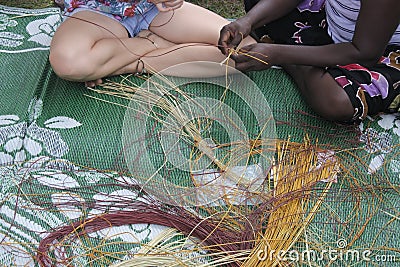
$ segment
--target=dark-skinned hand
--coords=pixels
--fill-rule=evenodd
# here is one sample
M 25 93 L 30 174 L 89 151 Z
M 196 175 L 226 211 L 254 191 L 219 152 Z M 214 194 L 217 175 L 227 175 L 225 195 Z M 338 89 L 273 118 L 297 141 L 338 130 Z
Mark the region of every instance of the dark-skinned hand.
M 228 24 L 223 27 L 220 32 L 220 37 L 218 42 L 218 46 L 222 53 L 227 56 L 229 53 L 230 49 L 235 49 L 239 45 L 242 40 L 250 34 L 251 30 L 251 25 L 246 18 L 239 18 L 239 19 Z
M 246 72 L 249 71 L 263 70 L 267 69 L 271 67 L 271 58 L 267 55 L 268 49 L 268 44 L 260 43 L 253 43 L 255 44 L 248 45 L 240 49 L 238 53 L 234 53 L 230 56 L 235 62 L 235 66 L 238 70 Z

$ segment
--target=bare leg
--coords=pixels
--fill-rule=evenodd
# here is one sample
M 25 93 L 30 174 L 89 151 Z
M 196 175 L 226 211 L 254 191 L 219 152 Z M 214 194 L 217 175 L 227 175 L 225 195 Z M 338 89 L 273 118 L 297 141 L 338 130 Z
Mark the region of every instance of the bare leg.
M 50 61 L 55 72 L 64 79 L 75 81 L 92 81 L 92 85 L 101 82 L 101 77 L 125 73 L 134 73 L 141 70 L 143 63 L 147 64 L 147 68 L 158 71 L 179 63 L 190 61 L 207 61 L 220 62 L 225 58 L 216 47 L 220 29 L 229 21 L 201 7 L 186 3 L 181 8 L 171 12 L 163 12 L 156 16 L 151 25 L 150 30 L 155 33 L 156 45 L 145 38 L 129 38 L 125 28 L 118 22 L 95 12 L 85 11 L 76 13 L 73 18 L 68 18 L 59 28 L 53 38 L 50 53 Z M 192 72 L 186 72 L 183 76 L 204 76 L 194 69 Z M 245 38 L 244 44 L 255 42 L 252 38 Z M 180 75 L 180 73 L 170 73 L 170 75 Z M 214 75 L 221 75 L 224 73 L 214 73 Z
M 182 7 L 172 12 L 161 12 L 156 16 L 150 25 L 150 30 L 165 39 L 177 44 L 190 43 L 201 43 L 214 45 L 216 48 L 222 27 L 229 23 L 229 21 L 219 15 L 199 6 L 186 2 L 182 6 Z M 256 42 L 253 38 L 248 37 L 243 40 L 242 46 Z M 220 53 L 218 49 L 214 49 L 219 53 Z
M 190 69 L 184 66 L 166 70 L 165 69 L 171 66 L 175 66 L 181 63 L 197 61 L 218 62 L 224 61 L 225 57 L 219 50 L 215 52 L 215 47 L 210 45 L 195 43 L 186 43 L 184 44 L 180 44 L 167 48 L 155 50 L 147 54 L 141 58 L 147 71 L 154 72 L 162 72 L 162 74 L 167 75 L 183 77 L 207 77 L 220 76 L 225 74 L 226 69 L 223 65 L 215 64 L 215 68 L 209 68 L 214 65 L 197 64 L 193 64 Z M 228 62 L 230 66 L 234 65 L 232 60 Z
M 157 15 L 150 25 L 150 30 L 161 37 L 178 45 L 163 49 L 154 50 L 141 58 L 148 68 L 154 71 L 160 71 L 170 66 L 185 62 L 196 61 L 202 61 L 221 62 L 226 58 L 220 51 L 217 46 L 221 28 L 229 22 L 222 17 L 202 7 L 185 2 L 182 7 L 172 12 L 162 12 Z M 225 69 L 221 68 L 219 73 L 212 73 L 219 70 L 202 69 L 203 68 L 189 70 L 176 68 L 180 73 L 163 73 L 165 74 L 181 76 L 203 76 L 223 75 Z M 253 38 L 248 37 L 243 40 L 241 45 L 245 45 L 256 42 Z M 234 65 L 232 60 L 229 65 Z
M 326 119 L 334 121 L 348 121 L 354 116 L 354 109 L 347 94 L 345 92 L 337 83 L 329 73 L 326 73 L 323 69 L 309 66 L 298 66 L 290 65 L 283 68 L 293 77 L 306 101 L 310 105 L 313 110 Z
M 222 17 L 204 8 L 187 2 L 185 2 L 180 8 L 173 11 L 165 12 L 161 12 L 155 17 L 150 25 L 150 30 L 160 36 L 172 42 L 181 44 L 182 43 L 198 43 L 217 44 L 219 36 L 220 30 L 224 25 L 228 24 L 228 21 Z
M 146 53 L 156 49 L 171 46 L 171 42 L 165 42 L 158 41 L 157 47 L 147 39 L 143 38 L 129 38 L 126 29 L 116 21 L 100 14 L 88 11 L 77 12 L 73 17 L 63 22 L 55 34 L 52 41 L 50 52 L 50 62 L 55 72 L 61 77 L 68 80 L 77 81 L 89 81 L 98 79 L 113 74 L 117 74 L 130 72 L 132 73 L 136 71 L 136 60 Z

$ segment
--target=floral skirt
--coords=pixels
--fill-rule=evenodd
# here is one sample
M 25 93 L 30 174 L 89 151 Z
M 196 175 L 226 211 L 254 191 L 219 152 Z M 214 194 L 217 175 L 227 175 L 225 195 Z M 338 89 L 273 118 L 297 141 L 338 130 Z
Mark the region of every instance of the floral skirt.
M 400 111 L 400 46 L 393 45 L 389 45 L 379 61 L 375 66 L 367 68 L 359 64 L 351 64 L 343 66 L 338 66 L 326 68 L 326 70 L 337 82 L 345 91 L 349 97 L 355 111 L 353 117 L 353 121 L 359 121 L 363 119 L 368 115 L 375 115 L 379 113 L 394 113 Z M 325 45 L 333 42 L 327 31 L 327 24 L 325 18 L 324 5 L 324 1 L 311 1 L 307 0 L 302 2 L 298 7 L 286 16 L 260 28 L 256 29 L 254 33 L 259 40 L 268 39 L 272 39 L 274 43 L 296 45 Z M 253 7 L 259 0 L 245 0 L 245 7 L 247 11 Z M 312 2 L 312 6 L 307 4 Z

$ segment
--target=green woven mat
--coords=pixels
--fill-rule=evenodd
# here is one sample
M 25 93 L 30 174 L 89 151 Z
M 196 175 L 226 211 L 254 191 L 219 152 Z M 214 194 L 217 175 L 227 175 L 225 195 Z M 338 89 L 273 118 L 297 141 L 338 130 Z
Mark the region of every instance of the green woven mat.
M 73 83 L 59 79 L 52 71 L 48 61 L 49 45 L 53 34 L 61 19 L 58 9 L 28 10 L 0 6 L 0 60 L 2 67 L 0 79 L 0 195 L 2 200 L 0 211 L 0 266 L 36 266 L 35 257 L 38 245 L 45 235 L 60 226 L 110 210 L 120 210 L 127 207 L 117 206 L 121 199 L 134 202 L 139 196 L 137 191 L 129 186 L 134 182 L 127 172 L 122 141 L 122 129 L 126 108 L 90 98 L 90 96 L 127 105 L 126 101 L 88 91 L 81 83 Z M 306 106 L 297 91 L 293 82 L 281 69 L 271 69 L 266 71 L 248 74 L 265 96 L 274 115 L 278 138 L 302 143 L 306 134 L 312 141 L 333 149 L 345 160 L 345 164 L 364 186 L 373 185 L 398 185 L 400 178 L 400 159 L 399 155 L 400 119 L 397 115 L 384 115 L 368 119 L 358 127 L 339 125 L 322 120 Z M 399 195 L 392 191 L 378 190 L 365 193 L 365 197 L 356 201 L 352 197 L 351 191 L 342 189 L 349 186 L 345 178 L 339 175 L 337 183 L 333 185 L 329 205 L 323 206 L 306 232 L 308 240 L 330 242 L 333 249 L 337 242 L 356 234 L 349 229 L 363 229 L 352 248 L 360 250 L 373 247 L 375 255 L 394 255 L 400 260 Z M 103 250 L 119 252 L 114 255 L 95 259 L 94 266 L 105 266 L 123 259 L 129 259 L 139 246 L 134 244 L 133 236 L 141 242 L 148 242 L 165 227 L 145 224 L 114 227 L 112 236 L 106 239 Z M 244 118 L 246 129 L 256 132 L 255 119 L 242 108 L 243 104 L 232 95 L 227 98 L 227 103 Z M 68 253 L 76 254 L 72 266 L 85 266 L 94 260 L 87 255 L 90 248 L 79 245 Z M 199 85 L 192 92 L 202 96 L 208 85 Z M 93 242 L 105 237 L 107 233 L 99 231 L 91 236 Z M 108 206 L 100 211 L 92 204 L 107 200 Z M 176 174 L 171 177 L 177 184 L 182 183 L 182 174 Z M 395 261 L 385 263 L 379 262 L 375 266 L 397 266 Z M 361 213 L 353 214 L 356 206 L 365 206 Z M 331 266 L 346 266 L 342 261 L 335 261 Z M 156 162 L 159 150 L 154 146 L 153 155 Z M 397 252 L 385 250 L 385 247 L 397 248 Z M 369 219 L 369 224 L 365 227 L 360 223 Z M 129 245 L 114 246 L 115 241 Z M 364 266 L 367 262 L 359 262 L 354 265 Z M 219 99 L 220 95 L 216 92 L 212 97 Z M 142 81 L 133 78 L 138 84 Z M 223 132 L 214 134 L 223 136 Z M 343 153 L 351 149 L 352 153 Z

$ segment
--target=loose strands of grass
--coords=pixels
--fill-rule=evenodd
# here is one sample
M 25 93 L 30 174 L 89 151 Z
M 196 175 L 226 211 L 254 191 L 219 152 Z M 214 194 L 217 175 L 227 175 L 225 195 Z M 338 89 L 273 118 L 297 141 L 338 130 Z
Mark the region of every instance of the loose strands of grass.
M 327 162 L 315 170 L 317 148 L 308 143 L 302 144 L 280 141 L 278 147 L 278 157 L 270 178 L 274 180 L 275 187 L 270 198 L 251 206 L 230 206 L 225 212 L 216 206 L 205 206 L 201 208 L 211 215 L 200 218 L 198 210 L 185 209 L 177 207 L 165 206 L 150 196 L 145 195 L 143 201 L 130 202 L 118 201 L 118 207 L 129 205 L 129 211 L 121 211 L 103 214 L 90 218 L 77 220 L 50 233 L 40 242 L 37 259 L 41 266 L 50 266 L 55 263 L 65 263 L 73 260 L 73 256 L 62 259 L 49 257 L 49 253 L 55 250 L 63 251 L 71 247 L 74 239 L 88 240 L 90 234 L 107 228 L 139 223 L 150 223 L 168 226 L 175 229 L 185 235 L 184 243 L 176 241 L 172 237 L 162 245 L 159 237 L 147 244 L 141 244 L 142 248 L 132 261 L 126 262 L 126 266 L 140 266 L 140 264 L 148 264 L 168 266 L 180 266 L 184 263 L 190 266 L 194 259 L 184 255 L 196 255 L 197 259 L 204 262 L 203 266 L 257 266 L 253 259 L 255 248 L 260 248 L 268 243 L 271 248 L 289 249 L 300 236 L 311 221 L 318 208 L 324 200 L 331 183 L 327 184 L 323 190 L 315 198 L 311 193 L 313 188 L 320 179 L 330 177 L 336 173 L 333 162 Z M 103 252 L 101 245 L 97 245 L 96 250 L 100 256 Z M 194 246 L 183 245 L 190 239 Z M 104 209 L 100 203 L 95 203 L 97 209 Z M 307 209 L 308 203 L 312 203 L 311 208 Z M 313 174 L 306 173 L 311 169 Z M 59 202 L 60 206 L 66 205 Z
M 353 175 L 352 171 L 356 172 L 369 165 L 350 150 L 337 149 L 337 155 L 318 164 L 318 153 L 327 152 L 320 146 L 312 145 L 307 139 L 303 144 L 278 140 L 276 161 L 269 177 L 273 182 L 272 194 L 251 206 L 228 205 L 225 212 L 221 207 L 205 206 L 192 209 L 178 210 L 160 203 L 151 196 L 145 195 L 143 203 L 122 195 L 113 200 L 84 202 L 85 210 L 95 209 L 105 213 L 88 219 L 89 214 L 83 214 L 80 218 L 70 221 L 68 225 L 47 233 L 41 243 L 39 253 L 45 260 L 42 266 L 51 266 L 57 263 L 68 263 L 80 257 L 91 258 L 93 262 L 103 265 L 108 265 L 128 253 L 125 246 L 130 242 L 117 241 L 113 238 L 130 232 L 115 234 L 110 232 L 110 228 L 133 223 L 160 223 L 158 217 L 166 218 L 170 227 L 179 229 L 187 240 L 192 240 L 195 245 L 179 253 L 180 243 L 162 244 L 165 248 L 164 252 L 157 247 L 151 250 L 152 242 L 147 248 L 150 252 L 147 261 L 159 266 L 166 261 L 172 266 L 178 266 L 183 263 L 191 264 L 185 255 L 196 255 L 202 251 L 207 252 L 197 257 L 200 261 L 204 260 L 204 266 L 267 266 L 286 265 L 277 259 L 261 261 L 256 259 L 257 249 L 281 249 L 286 252 L 297 243 L 304 243 L 310 249 L 320 251 L 332 247 L 328 240 L 324 240 L 331 223 L 325 221 L 329 218 L 337 219 L 336 232 L 348 240 L 348 247 L 361 247 L 356 242 L 362 238 L 365 230 L 377 216 L 387 215 L 387 223 L 372 226 L 377 228 L 373 237 L 363 241 L 363 248 L 392 252 L 399 252 L 399 248 L 377 242 L 378 237 L 396 223 L 399 212 L 398 206 L 392 206 L 386 203 L 384 213 L 379 203 L 387 201 L 381 193 L 390 192 L 397 193 L 399 189 L 398 185 L 393 185 L 383 176 L 376 176 L 376 180 L 362 179 Z M 38 214 L 42 211 L 61 212 L 68 212 L 68 207 L 81 207 L 83 203 L 78 201 L 72 202 L 68 194 L 73 194 L 75 199 L 79 199 L 88 194 L 98 194 L 104 183 L 62 192 L 66 196 L 65 200 L 56 203 L 43 201 L 54 194 L 54 190 L 44 193 L 37 193 L 33 177 L 29 176 L 18 184 L 24 190 L 19 190 L 18 203 Z M 332 182 L 322 186 L 318 181 L 337 174 L 336 164 L 340 165 L 340 185 L 332 188 Z M 29 256 L 32 244 L 22 243 L 11 243 L 6 240 L 2 244 L 11 250 L 25 248 Z M 123 187 L 135 191 L 141 190 L 139 185 L 110 180 L 107 186 Z M 351 205 L 351 212 L 344 217 L 335 211 L 335 206 L 347 203 Z M 98 244 L 90 235 L 99 231 L 105 235 Z M 114 212 L 107 217 L 107 211 L 109 207 L 131 210 L 124 212 Z M 119 252 L 107 252 L 107 246 L 120 247 Z M 54 174 L 68 173 L 68 168 Z M 185 229 L 180 229 L 179 223 L 186 224 Z M 56 251 L 64 251 L 63 254 L 52 254 Z M 317 218 L 320 214 L 327 214 L 322 218 Z M 201 237 L 196 239 L 197 234 L 201 232 Z M 231 192 L 233 197 L 239 192 Z M 22 200 L 30 200 L 29 205 Z M 151 211 L 144 215 L 141 211 Z M 175 246 L 179 252 L 172 251 Z M 181 222 L 171 224 L 175 220 Z M 4 199 L 3 206 L 8 201 Z M 147 260 L 142 257 L 143 263 Z
M 393 191 L 398 193 L 398 187 L 391 185 L 386 186 L 370 185 L 365 181 L 360 180 L 359 173 L 353 173 L 364 166 L 368 169 L 367 159 L 357 157 L 358 148 L 335 149 L 330 145 L 331 152 L 335 151 L 335 155 L 324 160 L 323 169 L 316 166 L 321 163 L 317 160 L 317 153 L 324 153 L 324 149 L 312 146 L 307 139 L 303 144 L 279 141 L 276 167 L 273 171 L 274 187 L 273 195 L 268 194 L 258 198 L 268 204 L 262 207 L 260 212 L 263 222 L 267 222 L 267 226 L 264 230 L 259 232 L 259 237 L 251 255 L 243 266 L 267 266 L 286 265 L 277 258 L 260 261 L 258 257 L 257 252 L 265 248 L 269 251 L 289 251 L 296 243 L 301 242 L 313 248 L 327 246 L 327 244 L 317 244 L 313 241 L 303 240 L 307 229 L 311 229 L 311 225 L 316 215 L 321 214 L 321 206 L 324 210 L 332 204 L 326 201 L 338 192 L 331 190 L 332 184 L 331 180 L 322 188 L 317 188 L 317 182 L 324 179 L 331 179 L 337 175 L 339 167 L 342 178 L 347 185 L 339 190 L 343 194 L 343 198 L 336 201 L 353 205 L 354 212 L 346 220 L 354 224 L 343 229 L 349 238 L 349 246 L 353 245 L 361 237 L 373 218 L 377 216 L 379 202 L 384 200 L 379 196 L 379 192 Z M 257 148 L 253 152 L 263 154 L 256 151 L 262 149 L 259 144 L 260 140 L 253 140 L 252 147 Z M 240 212 L 252 216 L 243 206 Z M 216 144 L 220 148 L 232 144 Z M 233 208 L 227 199 L 224 199 L 229 208 Z M 367 208 L 360 206 L 359 202 L 364 202 Z M 259 225 L 252 223 L 254 227 L 260 229 Z M 382 177 L 382 181 L 389 179 Z M 376 201 L 370 199 L 372 195 Z M 252 217 L 253 222 L 257 220 Z
M 164 120 L 162 115 L 152 117 L 172 131 L 179 133 L 184 128 L 187 137 L 189 137 L 189 144 L 193 145 L 212 161 L 221 171 L 226 174 L 227 179 L 231 179 L 237 184 L 243 184 L 248 185 L 252 183 L 243 176 L 232 172 L 231 168 L 232 164 L 227 165 L 215 156 L 213 149 L 203 138 L 196 124 L 189 119 L 191 110 L 181 110 L 180 105 L 183 101 L 190 101 L 191 106 L 203 109 L 201 105 L 192 99 L 185 92 L 169 82 L 167 79 L 159 74 L 153 74 L 161 77 L 162 81 L 166 81 L 168 86 L 173 88 L 173 92 L 179 95 L 175 95 L 163 85 L 152 83 L 145 87 L 135 87 L 128 89 L 129 86 L 113 82 L 102 85 L 103 90 L 95 89 L 90 89 L 96 92 L 115 96 L 135 102 L 139 107 L 136 111 L 140 113 L 147 110 L 152 110 L 158 108 L 169 114 L 171 114 L 175 121 L 171 124 L 165 125 L 169 123 Z
M 273 202 L 272 210 L 268 219 L 267 226 L 258 243 L 253 250 L 252 255 L 245 264 L 245 266 L 285 266 L 287 263 L 276 257 L 269 257 L 271 251 L 282 251 L 287 253 L 298 240 L 306 228 L 312 220 L 314 215 L 323 201 L 332 184 L 333 183 L 329 182 L 319 196 L 307 214 L 307 207 L 311 200 L 307 195 L 315 186 L 317 182 L 330 176 L 335 173 L 334 164 L 330 163 L 324 165 L 322 169 L 315 170 L 315 153 L 306 139 L 306 142 L 294 150 L 289 150 L 285 146 L 277 148 L 279 163 L 274 174 L 275 185 L 274 196 L 277 200 Z M 264 251 L 262 257 L 266 253 L 265 261 L 261 261 L 259 251 Z

